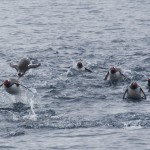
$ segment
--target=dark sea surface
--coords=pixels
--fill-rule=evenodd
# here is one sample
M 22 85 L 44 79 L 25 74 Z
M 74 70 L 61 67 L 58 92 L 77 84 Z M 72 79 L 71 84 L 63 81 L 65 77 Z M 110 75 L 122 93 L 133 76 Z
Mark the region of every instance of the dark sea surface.
M 27 105 L 31 106 L 31 110 L 0 110 L 0 150 L 109 150 L 130 150 L 150 150 L 150 91 L 147 87 L 147 78 L 150 78 L 150 0 L 50 0 L 0 0 L 0 7 L 0 82 L 11 77 L 16 78 L 16 70 L 10 67 L 8 63 L 17 63 L 22 57 L 29 57 L 35 63 L 40 62 L 41 66 L 35 69 L 31 69 L 21 78 L 20 82 L 32 90 L 31 92 L 22 88 L 22 96 L 17 98 L 9 94 L 1 86 L 0 99 L 0 108 L 12 108 L 13 102 L 19 101 Z M 140 85 L 147 95 L 147 99 L 139 102 L 126 101 L 122 99 L 123 94 L 127 87 L 132 81 L 136 81 Z M 122 69 L 128 79 L 123 82 L 111 85 L 104 78 L 110 66 L 116 66 Z M 93 71 L 93 73 L 78 71 L 74 68 L 74 64 L 81 59 L 87 67 Z

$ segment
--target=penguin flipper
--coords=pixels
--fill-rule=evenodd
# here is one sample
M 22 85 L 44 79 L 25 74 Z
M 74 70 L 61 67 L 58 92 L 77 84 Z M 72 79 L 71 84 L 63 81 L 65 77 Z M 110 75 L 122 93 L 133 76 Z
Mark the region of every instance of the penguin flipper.
M 109 76 L 109 72 L 108 72 L 105 77 L 104 80 L 107 80 L 108 76 Z
M 145 93 L 142 89 L 141 87 L 140 89 L 143 94 L 143 97 L 142 98 L 146 99 L 147 98 Z
M 11 85 L 16 84 L 16 86 L 21 86 L 27 89 L 32 92 L 29 88 L 19 83 L 19 81 L 15 79 L 10 78 L 10 81 Z
M 125 96 L 128 91 L 128 89 L 126 89 L 125 93 L 124 91 L 123 99 L 125 99 Z
M 85 67 L 85 70 L 91 73 L 93 72 Z
M 128 78 L 121 72 L 121 69 L 117 69 L 117 72 L 118 70 L 122 77 L 123 75 L 124 79 Z
M 10 64 L 9 63 L 10 67 L 15 68 L 18 72 L 18 66 L 11 63 Z
M 21 84 L 17 84 L 23 87 L 31 92 L 33 91 L 31 90 L 27 87 Z
M 40 62 L 39 64 L 32 64 L 28 65 L 28 69 L 32 68 L 36 68 L 40 66 L 41 66 Z

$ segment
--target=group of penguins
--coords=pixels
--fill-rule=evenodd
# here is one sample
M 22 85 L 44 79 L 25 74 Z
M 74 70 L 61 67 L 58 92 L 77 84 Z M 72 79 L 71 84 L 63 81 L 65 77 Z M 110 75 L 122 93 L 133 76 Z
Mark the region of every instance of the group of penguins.
M 21 86 L 29 90 L 31 90 L 30 89 L 20 83 L 19 80 L 26 72 L 27 71 L 32 68 L 36 68 L 42 65 L 39 63 L 35 64 L 31 63 L 30 59 L 26 58 L 22 58 L 18 63 L 19 64 L 14 64 L 10 63 L 10 67 L 16 69 L 17 73 L 17 79 L 13 78 L 8 79 L 3 81 L 3 82 L 0 86 L 0 87 L 4 87 L 5 91 L 9 93 L 10 94 L 15 95 L 19 95 L 21 92 Z M 146 99 L 146 95 L 142 88 L 136 83 L 138 82 L 132 82 L 127 88 L 125 91 L 123 95 L 123 99 L 130 99 L 137 100 Z M 106 75 L 105 76 L 104 80 L 108 80 L 112 82 L 117 82 L 122 81 L 126 79 L 126 77 L 122 72 L 120 68 L 114 67 L 110 67 Z M 78 61 L 75 66 L 77 70 L 83 70 L 92 73 L 92 71 L 83 65 L 82 61 Z M 148 79 L 148 86 L 150 86 L 150 79 Z
M 123 99 L 139 100 L 145 99 L 147 98 L 145 93 L 141 87 L 136 83 L 138 82 L 132 82 L 127 88 L 124 93 L 123 95 Z M 114 83 L 125 80 L 127 78 L 122 72 L 120 68 L 115 67 L 111 67 L 111 69 L 110 67 L 106 75 L 105 76 L 104 80 L 107 80 L 111 82 L 112 83 Z M 82 62 L 78 62 L 76 67 L 80 70 L 80 69 L 84 69 L 85 71 L 92 72 L 92 71 L 83 66 Z M 146 81 L 148 81 L 147 86 L 150 87 L 150 78 Z
M 36 68 L 40 66 L 41 65 L 40 63 L 36 64 L 32 64 L 29 58 L 23 58 L 17 63 L 19 64 L 13 64 L 11 63 L 9 64 L 10 66 L 11 67 L 15 69 L 16 69 L 17 73 L 17 77 L 18 77 L 17 79 L 13 78 L 9 78 L 9 79 L 3 81 L 3 82 L 0 86 L 0 87 L 4 87 L 4 88 L 6 91 L 7 92 L 10 94 L 15 95 L 20 95 L 21 93 L 21 88 L 19 87 L 23 86 L 22 87 L 27 89 L 31 91 L 32 92 L 31 90 L 19 82 L 19 80 L 26 72 L 27 71 L 32 68 Z

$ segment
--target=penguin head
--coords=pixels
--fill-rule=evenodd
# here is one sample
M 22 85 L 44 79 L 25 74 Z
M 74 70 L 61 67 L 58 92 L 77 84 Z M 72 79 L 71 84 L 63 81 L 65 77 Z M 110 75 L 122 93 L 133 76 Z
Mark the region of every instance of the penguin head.
M 80 69 L 84 66 L 83 65 L 82 62 L 78 62 L 77 64 L 77 68 Z
M 110 72 L 113 74 L 117 72 L 115 71 L 117 71 L 115 67 L 111 67 L 110 70 Z
M 24 74 L 25 73 L 19 72 L 18 73 L 18 77 L 22 77 Z
M 7 86 L 7 88 L 11 86 L 9 85 L 11 85 L 9 80 L 5 80 L 3 83 L 6 88 Z
M 131 83 L 130 88 L 133 89 L 137 89 L 138 88 L 138 84 L 136 82 L 132 82 L 134 83 Z

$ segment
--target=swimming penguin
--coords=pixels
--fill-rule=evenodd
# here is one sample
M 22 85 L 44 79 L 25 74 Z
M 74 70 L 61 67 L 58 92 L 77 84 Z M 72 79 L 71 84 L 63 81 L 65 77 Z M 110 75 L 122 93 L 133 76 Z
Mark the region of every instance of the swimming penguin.
M 18 79 L 24 75 L 26 71 L 30 69 L 31 68 L 36 68 L 40 66 L 41 64 L 40 63 L 36 64 L 31 64 L 30 60 L 27 58 L 23 58 L 17 63 L 19 64 L 15 64 L 15 65 L 10 63 L 10 67 L 15 68 L 17 71 L 18 75 Z
M 121 73 L 121 69 L 113 67 L 111 67 L 105 77 L 104 80 L 108 80 L 109 78 L 109 80 L 114 82 L 124 80 L 122 79 L 126 78 L 122 72 Z
M 136 82 L 132 82 L 128 87 L 125 92 L 123 96 L 123 99 L 125 99 L 125 97 L 129 99 L 142 99 L 140 98 L 146 99 L 146 95 L 142 89 Z
M 79 71 L 80 70 L 82 69 L 89 72 L 93 72 L 82 65 L 84 64 L 81 62 L 77 62 L 76 67 Z
M 19 95 L 21 93 L 21 89 L 20 86 L 21 86 L 31 91 L 30 89 L 19 83 L 20 82 L 16 79 L 11 78 L 9 79 L 4 81 L 0 86 L 0 87 L 3 86 L 6 91 L 10 94 L 15 95 Z

